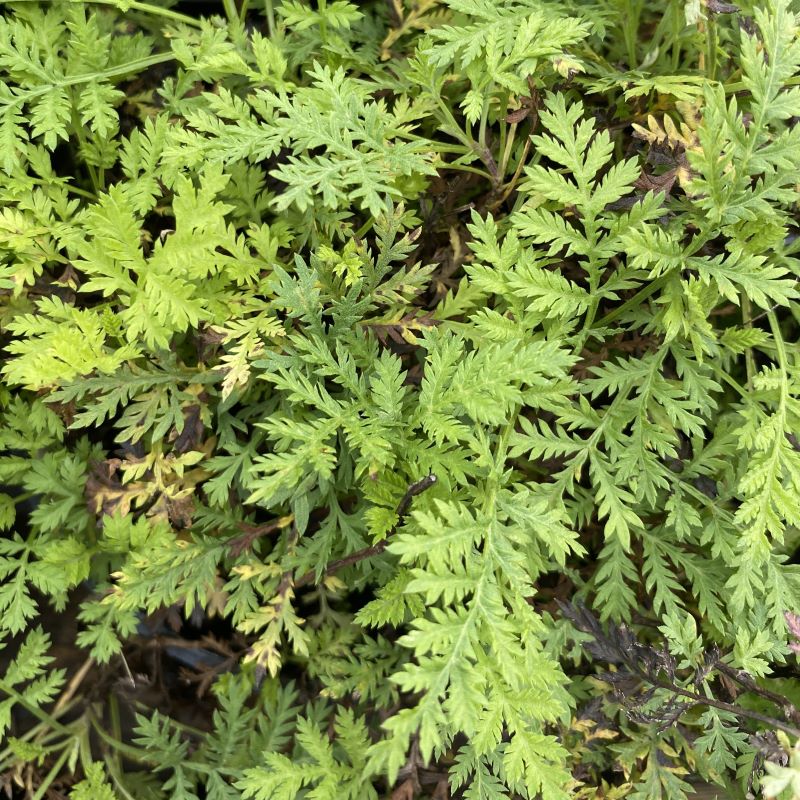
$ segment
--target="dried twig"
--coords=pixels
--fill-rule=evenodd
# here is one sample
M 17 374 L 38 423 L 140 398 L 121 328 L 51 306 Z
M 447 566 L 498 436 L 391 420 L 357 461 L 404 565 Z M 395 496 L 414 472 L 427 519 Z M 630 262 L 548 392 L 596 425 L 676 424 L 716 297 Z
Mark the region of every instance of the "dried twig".
M 396 508 L 396 512 L 398 516 L 398 522 L 389 532 L 386 538 L 375 544 L 364 548 L 332 563 L 326 568 L 321 577 L 326 577 L 342 569 L 384 552 L 390 538 L 402 523 L 409 509 L 414 498 L 425 491 L 437 482 L 436 476 L 431 474 L 408 487 L 406 492 Z M 310 570 L 294 582 L 294 587 L 298 588 L 313 582 L 317 576 L 316 571 Z

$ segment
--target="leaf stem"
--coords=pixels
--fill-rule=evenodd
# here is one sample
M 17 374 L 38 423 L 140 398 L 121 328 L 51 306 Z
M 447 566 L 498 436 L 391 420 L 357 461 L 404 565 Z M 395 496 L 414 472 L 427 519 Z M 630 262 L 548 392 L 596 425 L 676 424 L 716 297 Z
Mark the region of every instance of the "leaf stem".
M 715 80 L 717 61 L 717 27 L 714 13 L 709 13 L 707 18 L 706 37 L 706 75 L 711 81 Z
M 275 17 L 273 0 L 264 0 L 265 12 L 269 37 L 274 39 L 275 31 Z
M 32 795 L 31 800 L 41 800 L 48 791 L 53 782 L 59 774 L 64 764 L 67 760 L 70 754 L 69 742 L 66 743 L 62 752 L 40 784 L 35 794 Z
M 137 0 L 68 0 L 70 4 L 81 5 L 92 4 L 109 6 L 113 7 L 121 13 L 132 10 L 160 17 L 197 28 L 201 28 L 202 24 L 200 20 L 173 10 Z M 15 0 L 15 2 L 41 2 L 41 0 Z
M 223 5 L 229 25 L 239 27 L 241 24 L 239 13 L 234 0 L 223 0 Z
M 601 318 L 597 323 L 597 327 L 604 327 L 626 313 L 631 309 L 641 304 L 641 302 L 649 297 L 665 285 L 672 276 L 672 272 L 666 272 L 645 286 L 631 298 L 624 303 Z
M 487 149 L 487 131 L 488 119 L 490 108 L 490 103 L 489 99 L 494 83 L 490 82 L 489 86 L 487 87 L 480 120 L 478 142 L 480 147 L 485 150 Z
M 22 694 L 2 680 L 0 680 L 0 691 L 12 698 L 17 703 L 24 707 L 31 714 L 51 728 L 58 731 L 63 735 L 70 737 L 74 735 L 73 730 L 59 722 L 53 717 L 33 703 L 29 702 Z
M 19 101 L 27 102 L 32 98 L 49 93 L 54 88 L 63 88 L 91 82 L 99 82 L 108 78 L 118 77 L 133 73 L 141 72 L 152 66 L 174 60 L 175 56 L 172 52 L 156 54 L 127 62 L 123 64 L 100 71 L 75 75 L 21 92 L 14 98 Z
M 756 369 L 752 348 L 748 347 L 745 352 L 745 361 L 747 381 L 747 388 L 752 390 L 752 384 Z M 742 316 L 745 329 L 752 329 L 752 311 L 750 298 L 742 291 L 741 300 Z
M 379 554 L 383 552 L 389 543 L 390 538 L 401 524 L 409 509 L 413 498 L 427 490 L 437 482 L 436 476 L 431 474 L 409 486 L 406 492 L 396 508 L 396 513 L 398 517 L 398 521 L 388 533 L 384 539 L 368 547 L 363 548 L 343 558 L 333 562 L 326 568 L 320 577 L 326 577 L 342 569 Z M 293 583 L 295 589 L 313 582 L 317 576 L 316 570 L 310 570 Z
M 705 705 L 729 712 L 737 716 L 743 716 L 763 723 L 771 727 L 777 728 L 795 737 L 800 738 L 800 729 L 764 714 L 709 697 L 702 696 L 685 689 L 660 681 L 652 681 L 653 685 L 666 690 L 671 693 L 690 699 L 699 705 Z M 645 677 L 646 682 L 652 682 Z

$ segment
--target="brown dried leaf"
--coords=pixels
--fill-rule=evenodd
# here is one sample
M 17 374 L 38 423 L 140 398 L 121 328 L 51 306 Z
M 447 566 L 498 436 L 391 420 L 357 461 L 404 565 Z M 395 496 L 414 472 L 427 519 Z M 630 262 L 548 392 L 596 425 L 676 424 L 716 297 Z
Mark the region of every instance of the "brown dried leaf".
M 394 790 L 391 795 L 391 800 L 414 800 L 415 795 L 414 782 L 411 778 L 406 780 L 396 788 Z

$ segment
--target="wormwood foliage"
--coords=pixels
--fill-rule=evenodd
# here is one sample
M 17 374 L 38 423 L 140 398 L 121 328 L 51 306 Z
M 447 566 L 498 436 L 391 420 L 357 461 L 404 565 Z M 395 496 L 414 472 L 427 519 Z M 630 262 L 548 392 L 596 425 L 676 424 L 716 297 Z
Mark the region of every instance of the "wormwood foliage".
M 799 798 L 800 422 L 798 178 L 800 161 L 800 18 L 789 0 L 757 4 L 509 0 L 294 1 L 192 3 L 21 1 L 4 5 L 0 19 L 0 417 L 0 777 L 21 796 L 151 800 L 542 799 L 682 800 L 715 785 L 723 797 Z

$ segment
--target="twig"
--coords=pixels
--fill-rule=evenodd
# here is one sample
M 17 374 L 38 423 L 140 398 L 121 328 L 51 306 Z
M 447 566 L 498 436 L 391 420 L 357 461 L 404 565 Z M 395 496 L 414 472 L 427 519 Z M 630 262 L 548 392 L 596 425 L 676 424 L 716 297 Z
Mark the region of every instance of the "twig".
M 388 537 L 374 545 L 364 548 L 353 553 L 346 557 L 333 562 L 325 569 L 323 575 L 327 576 L 339 570 L 379 554 L 383 552 L 388 542 Z M 293 583 L 296 589 L 313 582 L 316 575 L 316 570 L 310 570 Z
M 94 658 L 89 656 L 83 664 L 72 678 L 64 693 L 60 697 L 52 711 L 52 714 L 55 718 L 59 713 L 69 702 L 88 673 L 95 664 Z
M 678 686 L 673 685 L 659 680 L 655 681 L 650 677 L 639 673 L 638 676 L 655 686 L 662 688 L 670 692 L 692 700 L 695 704 L 709 706 L 729 712 L 736 716 L 743 716 L 763 723 L 767 725 L 781 730 L 795 737 L 800 737 L 800 729 L 784 723 L 780 720 L 745 708 L 718 700 L 712 697 L 702 696 Z
M 232 556 L 237 557 L 247 550 L 251 548 L 256 539 L 284 528 L 293 522 L 294 518 L 291 514 L 254 527 L 244 523 L 239 524 L 240 529 L 244 531 L 242 535 L 230 541 L 228 545 Z
M 396 508 L 398 521 L 388 533 L 386 538 L 375 544 L 357 551 L 343 558 L 333 562 L 323 571 L 323 576 L 326 577 L 342 569 L 379 554 L 385 550 L 389 539 L 402 523 L 409 509 L 414 498 L 435 484 L 437 480 L 436 476 L 431 474 L 408 487 L 406 492 Z M 316 576 L 316 570 L 310 570 L 294 582 L 294 587 L 299 588 L 313 582 Z
M 788 722 L 800 724 L 800 710 L 785 696 L 761 687 L 749 674 L 742 670 L 735 669 L 723 663 L 718 663 L 715 668 L 720 672 L 742 685 L 746 691 L 750 691 L 763 697 L 781 709 Z
M 431 474 L 408 487 L 407 491 L 396 508 L 396 513 L 398 517 L 398 522 L 394 529 L 401 524 L 409 509 L 413 498 L 417 496 L 425 491 L 437 482 L 437 477 Z

